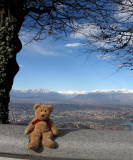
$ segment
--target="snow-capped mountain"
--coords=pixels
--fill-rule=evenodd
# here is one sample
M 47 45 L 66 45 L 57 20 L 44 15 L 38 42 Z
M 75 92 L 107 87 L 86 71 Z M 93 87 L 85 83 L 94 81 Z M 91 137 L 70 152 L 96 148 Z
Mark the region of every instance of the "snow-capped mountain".
M 112 90 L 108 89 L 104 90 L 96 89 L 97 90 L 93 90 L 92 93 L 125 93 L 125 94 L 129 93 L 133 93 L 133 90 L 125 89 L 110 89 Z
M 29 89 L 25 90 L 17 89 L 13 89 L 10 94 L 11 98 L 26 98 L 24 99 L 33 98 L 40 98 L 49 100 L 51 99 L 55 100 L 53 99 L 61 99 L 65 98 L 62 94 L 52 91 L 51 91 L 47 89 Z
M 113 90 L 95 90 L 90 92 L 84 91 L 57 91 L 57 92 L 46 89 L 31 89 L 25 90 L 17 89 L 13 89 L 10 94 L 11 98 L 18 99 L 35 99 L 52 100 L 63 100 L 80 102 L 84 102 L 101 103 L 105 103 L 111 102 L 111 103 L 115 102 L 120 103 L 133 103 L 133 90 L 124 90 L 126 89 L 119 90 L 121 89 Z
M 74 100 L 79 101 L 90 102 L 94 102 L 98 103 L 101 102 L 99 103 L 104 102 L 102 103 L 106 102 L 108 103 L 109 102 L 114 103 L 112 102 L 123 103 L 133 103 L 133 90 L 129 90 L 121 89 L 123 90 L 118 89 L 116 90 L 95 90 L 91 92 L 87 93 L 89 94 L 84 94 L 82 95 L 80 94 L 74 97 Z
M 48 93 L 53 92 L 47 89 L 13 89 L 12 92 L 17 93 L 39 93 L 37 92 L 44 93 Z

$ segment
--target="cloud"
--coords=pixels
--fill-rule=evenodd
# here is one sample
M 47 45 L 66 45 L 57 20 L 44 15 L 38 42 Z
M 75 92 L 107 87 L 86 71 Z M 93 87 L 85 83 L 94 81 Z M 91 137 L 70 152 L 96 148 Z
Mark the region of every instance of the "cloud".
M 128 93 L 126 94 L 131 93 L 133 93 L 133 90 L 127 89 L 107 89 L 103 90 L 99 89 L 95 89 L 97 90 L 89 91 L 57 91 L 58 93 L 63 94 L 73 95 L 73 94 L 77 95 L 78 94 L 82 94 L 95 93 Z
M 99 59 L 105 60 L 109 60 L 113 57 L 111 55 L 107 54 L 98 54 L 96 57 Z
M 47 47 L 47 49 L 38 43 L 39 44 L 32 43 L 31 44 L 24 47 L 27 51 L 31 53 L 38 54 L 45 56 L 64 56 L 60 53 L 55 51 L 50 51 Z
M 38 45 L 33 44 L 32 47 L 34 49 L 34 53 L 35 52 L 42 55 L 47 56 L 57 56 L 59 54 L 52 51 L 47 51 L 42 47 Z
M 29 41 L 31 43 L 27 43 L 28 41 L 29 40 L 33 38 L 31 37 L 35 37 L 34 36 L 33 32 L 29 32 L 21 31 L 19 35 L 24 49 L 26 50 L 26 52 L 37 54 L 39 54 L 45 56 L 62 56 L 64 55 L 60 52 L 56 50 L 51 45 L 51 41 L 47 40 L 40 41 L 36 42 L 36 41 L 31 42 Z
M 91 91 L 70 91 L 72 90 L 68 91 L 57 91 L 57 93 L 71 95 L 73 95 L 76 94 L 74 95 L 81 94 L 96 93 L 133 93 L 133 90 L 125 89 L 106 89 L 104 90 L 98 89 Z
M 132 23 L 133 21 L 133 13 L 132 15 L 133 11 L 133 7 L 132 9 L 133 5 L 133 1 L 131 0 L 132 1 L 128 0 L 130 1 L 124 0 L 122 2 L 118 7 L 118 14 L 115 15 L 115 19 L 116 17 L 118 21 L 121 22 L 127 22 Z
M 127 42 L 128 39 L 130 39 L 129 43 L 128 43 L 131 47 L 133 44 L 133 35 L 131 26 L 133 21 L 132 6 L 132 0 L 131 1 L 123 0 L 122 3 L 117 6 L 117 10 L 112 15 L 114 20 L 114 24 L 113 21 L 109 28 L 103 30 L 102 28 L 97 25 L 88 23 L 80 24 L 75 24 L 75 32 L 71 34 L 71 37 L 77 39 L 83 40 L 86 41 L 87 44 L 93 46 L 94 50 L 96 48 L 99 50 L 107 49 L 109 50 L 121 47 L 123 42 L 123 44 Z M 123 33 L 122 34 L 114 35 L 115 30 L 119 30 Z M 121 31 L 126 29 L 127 29 L 127 31 L 129 27 L 129 32 L 123 32 Z M 112 28 L 112 37 L 110 34 L 110 28 Z M 123 25 L 122 26 L 123 22 L 128 24 L 127 26 Z M 106 40 L 104 37 L 104 35 L 108 37 Z M 115 21 L 117 22 L 119 23 L 115 23 Z M 121 44 L 120 42 L 121 39 Z M 131 34 L 131 38 L 130 36 Z
M 69 47 L 75 47 L 82 46 L 84 44 L 80 43 L 69 43 L 64 46 Z
M 71 34 L 71 37 L 76 39 L 87 40 L 85 45 L 85 43 L 82 45 L 86 46 L 90 44 L 95 48 L 95 47 L 98 48 L 103 49 L 101 48 L 106 48 L 106 49 L 111 47 L 111 45 L 107 43 L 106 42 L 105 40 L 101 39 L 100 40 L 101 34 L 101 30 L 99 26 L 93 24 L 87 23 L 83 23 L 85 24 L 76 24 L 76 28 L 77 28 L 75 32 Z M 82 44 L 81 42 L 80 44 Z
M 76 24 L 76 28 L 77 28 L 75 32 L 71 34 L 71 37 L 76 39 L 87 40 L 85 45 L 85 43 L 84 42 L 84 46 L 86 46 L 90 44 L 95 48 L 95 47 L 101 49 L 105 48 L 108 49 L 111 47 L 111 44 L 106 42 L 107 41 L 100 38 L 101 36 L 101 28 L 98 26 L 94 24 L 86 23 L 83 24 Z
M 76 38 L 83 39 L 87 37 L 91 37 L 97 34 L 99 34 L 99 27 L 98 26 L 87 23 L 83 23 L 85 24 L 75 24 L 76 26 L 75 27 L 77 28 L 75 32 L 71 34 L 72 39 L 73 38 L 75 38 L 78 39 Z
M 87 91 L 57 91 L 58 93 L 63 94 L 70 94 L 68 95 L 77 94 L 86 94 L 90 92 Z
M 77 30 L 76 32 L 71 34 L 71 37 L 77 39 L 84 39 L 85 37 L 85 35 L 81 33 L 77 33 L 79 32 Z M 82 31 L 83 31 L 83 30 L 82 29 Z
M 103 90 L 97 89 L 91 92 L 94 93 L 108 93 L 112 92 L 117 93 L 133 93 L 133 90 L 125 89 L 109 89 Z

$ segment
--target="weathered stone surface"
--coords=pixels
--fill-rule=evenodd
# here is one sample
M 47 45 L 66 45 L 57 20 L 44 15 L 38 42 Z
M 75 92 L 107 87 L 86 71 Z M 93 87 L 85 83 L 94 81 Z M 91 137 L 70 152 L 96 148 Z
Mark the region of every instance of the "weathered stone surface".
M 1 123 L 0 128 L 0 153 L 8 153 L 12 154 L 27 155 L 28 153 L 27 148 L 26 150 L 26 145 L 29 140 L 27 139 L 29 138 L 24 135 L 24 131 L 26 127 L 21 125 L 2 125 Z
M 37 151 L 30 151 L 29 154 L 33 156 L 37 156 L 50 157 L 54 159 L 54 157 L 58 159 L 64 158 L 65 159 L 79 159 L 84 160 L 82 159 L 95 160 L 132 160 L 133 158 L 133 132 L 129 131 L 112 131 L 92 130 L 60 130 L 60 134 L 55 140 L 57 144 L 57 148 L 55 149 L 51 149 L 44 147 L 39 147 L 41 148 Z
M 9 158 L 11 154 L 17 155 L 19 156 L 15 158 L 21 159 L 21 154 L 23 160 L 24 158 L 23 156 L 27 155 L 25 159 L 40 160 L 44 160 L 42 159 L 49 160 L 61 160 L 61 159 L 65 160 L 69 159 L 70 160 L 105 160 L 132 160 L 133 158 L 133 132 L 131 131 L 112 131 L 96 130 L 82 129 L 84 130 L 66 129 L 60 129 L 59 132 L 59 136 L 55 137 L 56 147 L 55 149 L 51 149 L 46 147 L 40 146 L 40 148 L 36 151 L 32 151 L 28 152 L 26 148 L 26 144 L 29 142 L 28 136 L 25 136 L 24 133 L 26 126 L 14 125 L 0 125 L 0 158 L 3 153 Z
M 14 157 L 16 158 L 3 157 L 0 157 L 0 160 L 27 160 L 29 159 L 24 159 L 18 158 Z

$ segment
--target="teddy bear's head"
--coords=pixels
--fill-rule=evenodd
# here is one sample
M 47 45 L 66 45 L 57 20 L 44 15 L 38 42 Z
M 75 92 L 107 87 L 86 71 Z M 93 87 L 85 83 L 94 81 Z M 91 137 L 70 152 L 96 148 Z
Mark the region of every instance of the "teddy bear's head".
M 47 120 L 50 116 L 51 113 L 53 109 L 53 106 L 49 105 L 43 105 L 35 104 L 34 106 L 35 114 L 36 118 L 43 121 L 43 120 Z

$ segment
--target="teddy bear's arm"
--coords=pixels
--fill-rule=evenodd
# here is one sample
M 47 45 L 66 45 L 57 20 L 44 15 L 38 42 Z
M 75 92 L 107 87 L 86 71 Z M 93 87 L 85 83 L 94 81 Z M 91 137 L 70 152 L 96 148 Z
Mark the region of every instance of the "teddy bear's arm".
M 56 126 L 50 118 L 49 121 L 50 125 L 51 123 L 51 130 L 53 134 L 54 135 L 58 135 L 58 128 L 57 130 Z
M 34 130 L 35 125 L 32 124 L 32 122 L 36 119 L 33 119 L 29 124 L 26 129 L 25 132 L 26 135 L 30 133 Z

